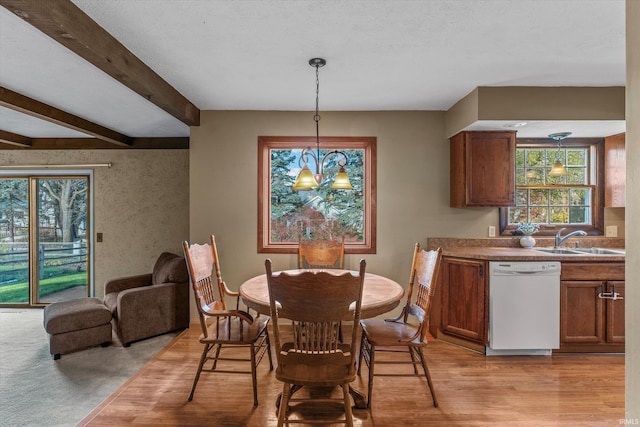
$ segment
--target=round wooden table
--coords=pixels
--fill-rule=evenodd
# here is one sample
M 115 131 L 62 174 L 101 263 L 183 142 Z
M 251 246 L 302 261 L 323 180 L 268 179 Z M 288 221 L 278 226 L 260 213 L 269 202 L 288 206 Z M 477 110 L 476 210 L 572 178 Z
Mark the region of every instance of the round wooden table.
M 396 282 L 385 277 L 369 273 L 365 273 L 361 311 L 361 318 L 371 318 L 385 313 L 397 307 L 404 294 L 404 289 Z M 245 304 L 260 313 L 270 315 L 270 305 L 266 273 L 245 281 L 240 287 L 239 292 Z M 350 391 L 354 401 L 354 407 L 358 409 L 367 409 L 365 395 L 359 391 L 350 386 Z M 308 269 L 306 270 L 287 270 L 286 272 L 292 274 L 308 271 L 325 271 L 329 273 L 339 275 L 348 271 L 357 276 L 357 271 L 334 269 Z M 298 387 L 294 387 L 291 391 L 292 395 Z M 281 272 L 273 272 L 274 276 Z
M 404 294 L 404 289 L 397 282 L 385 277 L 369 273 L 365 273 L 363 288 L 363 292 L 361 314 L 361 318 L 371 318 L 385 313 L 397 307 Z M 240 286 L 239 292 L 245 304 L 260 313 L 270 315 L 270 305 L 266 274 L 249 279 Z M 358 271 L 334 269 L 306 269 L 304 270 L 287 270 L 286 272 L 290 274 L 294 274 L 306 271 L 324 271 L 329 273 L 338 275 L 347 272 L 357 275 Z M 274 272 L 274 276 L 281 272 Z

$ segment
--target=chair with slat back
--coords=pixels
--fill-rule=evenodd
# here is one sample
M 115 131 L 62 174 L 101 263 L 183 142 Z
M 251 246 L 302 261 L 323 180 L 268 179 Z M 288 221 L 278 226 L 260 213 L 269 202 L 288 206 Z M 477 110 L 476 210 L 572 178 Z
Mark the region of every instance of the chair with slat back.
M 331 268 L 344 269 L 344 236 L 341 241 L 327 240 L 300 240 L 298 254 L 298 268 Z
M 420 376 L 426 378 L 432 396 L 433 404 L 436 408 L 438 404 L 423 349 L 427 346 L 427 338 L 429 315 L 431 304 L 431 299 L 435 292 L 437 283 L 442 252 L 441 248 L 429 251 L 420 250 L 420 245 L 416 243 L 414 252 L 406 303 L 400 315 L 393 319 L 361 319 L 362 336 L 358 370 L 360 376 L 363 358 L 369 368 L 367 407 L 371 408 L 371 401 L 374 376 Z M 374 366 L 382 364 L 401 364 L 408 363 L 413 364 L 413 374 L 393 373 L 374 373 Z M 410 356 L 410 360 L 387 359 L 383 360 L 376 360 L 376 352 L 398 352 L 399 347 L 406 348 Z M 423 371 L 421 375 L 416 366 L 421 364 Z M 415 321 L 409 323 L 410 318 Z M 415 292 L 415 300 L 412 299 Z
M 341 241 L 319 239 L 317 240 L 304 240 L 300 239 L 298 250 L 298 269 L 313 268 L 344 269 L 344 236 Z M 339 327 L 339 340 L 343 341 L 343 333 L 342 326 Z
M 297 274 L 272 273 L 270 260 L 266 260 L 265 265 L 267 273 L 271 315 L 277 359 L 276 378 L 284 383 L 278 413 L 278 426 L 291 423 L 309 423 L 309 420 L 287 418 L 287 411 L 294 407 L 290 403 L 310 400 L 316 402 L 339 401 L 344 404 L 345 416 L 344 420 L 331 419 L 326 422 L 353 424 L 349 387 L 356 375 L 355 365 L 364 278 L 366 264 L 364 260 L 360 261 L 359 274 L 305 271 Z M 342 399 L 315 399 L 295 398 L 291 397 L 292 387 L 313 386 L 319 387 L 342 386 Z M 354 324 L 350 343 L 346 344 L 339 341 L 339 325 L 342 320 L 352 320 Z M 314 418 L 313 423 L 321 421 Z
M 245 311 L 239 310 L 237 301 L 235 310 L 228 309 L 225 301 L 226 297 L 239 297 L 239 293 L 229 290 L 221 275 L 215 238 L 212 234 L 210 244 L 190 244 L 186 241 L 182 242 L 187 263 L 190 281 L 193 289 L 202 332 L 198 340 L 204 347 L 188 400 L 192 400 L 201 372 L 232 373 L 252 374 L 254 406 L 258 406 L 256 369 L 265 353 L 269 356 L 270 370 L 273 366 L 268 329 L 269 316 L 254 317 Z M 249 347 L 249 358 L 223 357 L 220 351 L 225 347 Z M 238 361 L 251 362 L 251 371 L 241 370 L 219 369 L 218 361 Z M 212 363 L 210 368 L 205 367 L 208 361 Z

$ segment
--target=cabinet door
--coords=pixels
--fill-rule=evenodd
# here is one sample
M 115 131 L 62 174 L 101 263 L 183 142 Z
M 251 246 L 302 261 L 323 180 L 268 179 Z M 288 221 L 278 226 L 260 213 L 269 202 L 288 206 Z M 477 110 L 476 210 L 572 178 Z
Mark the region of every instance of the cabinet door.
M 441 273 L 443 277 L 441 324 L 443 332 L 465 338 L 478 343 L 487 343 L 487 337 L 487 279 L 487 263 L 483 261 L 478 261 L 450 258 L 444 257 Z
M 560 339 L 561 343 L 599 343 L 604 341 L 604 300 L 599 298 L 598 294 L 605 291 L 604 283 L 600 281 L 561 281 L 561 324 Z
M 617 292 L 621 298 L 615 300 L 609 299 L 606 300 L 607 325 L 606 330 L 606 341 L 610 343 L 625 343 L 625 321 L 624 306 L 625 282 L 621 281 L 611 281 L 607 283 L 607 292 Z
M 513 206 L 515 202 L 515 131 L 475 131 L 473 132 L 463 132 L 451 138 L 450 203 L 451 207 L 500 207 Z

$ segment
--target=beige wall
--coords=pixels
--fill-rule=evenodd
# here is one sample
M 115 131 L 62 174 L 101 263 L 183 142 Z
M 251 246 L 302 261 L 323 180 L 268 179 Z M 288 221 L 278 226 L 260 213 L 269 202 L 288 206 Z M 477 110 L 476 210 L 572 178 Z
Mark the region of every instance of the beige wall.
M 638 149 L 640 145 L 640 30 L 638 24 L 640 20 L 640 2 L 636 0 L 626 0 L 626 46 L 627 58 L 626 111 L 626 129 L 627 177 L 626 212 L 627 218 L 640 218 L 640 200 L 637 196 L 640 191 L 640 153 Z M 640 228 L 634 225 L 626 228 L 627 255 L 626 260 L 626 292 L 625 309 L 626 319 L 625 323 L 626 347 L 626 418 L 633 420 L 631 424 L 640 424 L 640 288 L 637 281 L 640 276 Z
M 111 278 L 150 272 L 157 257 L 163 250 L 182 254 L 181 241 L 188 237 L 189 210 L 188 150 L 77 150 L 56 151 L 6 150 L 0 152 L 0 165 L 39 164 L 101 163 L 112 162 L 112 168 L 94 168 L 94 231 L 104 233 L 104 242 L 95 244 L 95 295 L 102 298 L 104 294 L 104 282 Z
M 458 237 L 486 235 L 487 226 L 498 224 L 498 209 L 449 209 L 449 143 L 444 134 L 444 112 L 406 112 L 323 112 L 320 127 L 321 136 L 377 136 L 377 254 L 363 255 L 368 263 L 368 271 L 388 276 L 403 284 L 407 283 L 413 243 L 426 244 L 427 237 L 449 236 Z M 215 234 L 219 246 L 223 276 L 231 288 L 237 289 L 244 280 L 264 272 L 264 259 L 271 257 L 277 270 L 296 266 L 295 254 L 257 254 L 257 136 L 262 135 L 313 135 L 315 130 L 311 112 L 205 111 L 201 114 L 201 127 L 192 128 L 190 144 L 191 209 L 190 235 L 193 242 L 206 242 L 210 233 Z M 346 255 L 346 266 L 353 269 L 361 255 Z

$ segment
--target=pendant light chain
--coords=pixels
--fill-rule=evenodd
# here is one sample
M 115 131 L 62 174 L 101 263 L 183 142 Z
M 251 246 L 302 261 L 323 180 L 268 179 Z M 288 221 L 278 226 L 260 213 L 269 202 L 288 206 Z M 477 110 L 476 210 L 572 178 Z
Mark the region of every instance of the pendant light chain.
M 315 64 L 316 70 L 316 108 L 314 118 L 316 125 L 316 135 L 317 153 L 318 158 L 320 154 L 319 143 L 319 122 L 321 118 L 319 114 L 319 66 L 321 66 L 317 63 Z

